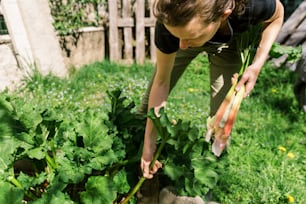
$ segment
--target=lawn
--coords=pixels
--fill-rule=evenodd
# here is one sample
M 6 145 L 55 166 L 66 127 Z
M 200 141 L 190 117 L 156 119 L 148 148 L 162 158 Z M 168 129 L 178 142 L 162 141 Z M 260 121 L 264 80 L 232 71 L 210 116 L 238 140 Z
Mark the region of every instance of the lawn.
M 12 93 L 5 92 L 1 93 L 3 104 L 11 104 L 13 108 L 6 109 L 0 103 L 0 118 L 6 118 L 6 122 L 0 122 L 0 133 L 2 144 L 0 152 L 2 156 L 0 188 L 2 192 L 0 198 L 1 203 L 8 202 L 17 203 L 21 200 L 54 203 L 60 201 L 88 203 L 95 199 L 105 203 L 122 198 L 137 182 L 131 174 L 136 174 L 136 168 L 141 150 L 143 123 L 123 123 L 126 121 L 133 122 L 137 108 L 140 104 L 154 66 L 149 63 L 142 65 L 122 65 L 101 61 L 71 72 L 69 79 L 60 79 L 51 75 L 44 77 L 37 73 L 25 80 L 25 86 Z M 169 96 L 166 112 L 169 121 L 176 120 L 186 128 L 177 127 L 180 131 L 187 130 L 188 140 L 185 140 L 177 133 L 179 139 L 171 138 L 160 158 L 165 165 L 160 174 L 170 178 L 169 182 L 175 185 L 180 194 L 193 196 L 199 193 L 203 198 L 210 189 L 214 201 L 222 203 L 306 203 L 306 114 L 298 110 L 293 91 L 295 74 L 284 67 L 275 69 L 268 62 L 264 67 L 251 95 L 243 101 L 231 136 L 231 146 L 220 158 L 215 158 L 210 151 L 205 151 L 203 166 L 199 167 L 190 161 L 187 156 L 195 156 L 198 143 L 210 150 L 210 145 L 205 144 L 204 136 L 209 109 L 209 97 L 208 64 L 206 55 L 201 55 L 194 60 Z M 25 160 L 35 163 L 34 176 L 16 170 L 16 161 Z M 186 157 L 178 161 L 175 157 L 181 150 Z M 121 90 L 122 101 L 115 96 L 114 90 Z M 188 178 L 180 185 L 175 180 L 184 176 Z M 197 174 L 196 171 L 210 174 L 210 178 Z M 195 146 L 181 146 L 183 142 L 189 142 Z M 172 167 L 177 167 L 176 161 L 182 166 L 174 172 Z M 141 133 L 136 137 L 130 132 L 137 131 Z M 205 165 L 213 171 L 205 171 Z M 189 164 L 195 173 L 190 173 Z M 9 200 L 14 195 L 15 201 Z M 102 139 L 96 135 L 104 135 Z M 200 186 L 204 189 L 195 189 Z M 197 136 L 193 136 L 193 130 Z

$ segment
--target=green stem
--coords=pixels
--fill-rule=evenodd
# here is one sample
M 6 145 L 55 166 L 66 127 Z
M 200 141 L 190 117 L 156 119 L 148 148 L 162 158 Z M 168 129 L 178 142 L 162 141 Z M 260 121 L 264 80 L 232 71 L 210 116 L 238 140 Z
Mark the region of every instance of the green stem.
M 124 200 L 119 203 L 122 204 L 126 204 L 135 194 L 139 190 L 143 183 L 146 179 L 143 175 L 138 182 L 132 190 Z M 149 169 L 151 170 L 155 163 L 155 162 L 158 158 L 161 153 L 162 150 L 166 143 L 167 143 L 168 137 L 164 137 L 166 138 L 162 140 L 162 142 L 157 150 L 155 155 L 153 159 L 150 164 Z
M 8 178 L 8 182 L 9 181 L 13 184 L 18 188 L 23 189 L 22 185 L 15 177 L 11 176 L 9 176 Z
M 149 170 L 151 170 L 153 167 L 156 161 L 160 155 L 162 150 L 167 142 L 169 138 L 169 133 L 168 135 L 167 131 L 163 131 L 163 129 L 159 119 L 161 119 L 156 117 L 157 118 L 151 118 L 152 121 L 154 126 L 157 131 L 157 133 L 161 136 L 162 140 L 162 141 L 155 154 L 149 166 Z M 142 176 L 136 185 L 124 200 L 119 203 L 121 204 L 125 204 L 135 195 L 146 179 L 144 176 Z M 154 109 L 151 109 L 151 111 L 154 111 Z
M 46 159 L 47 163 L 51 170 L 52 171 L 57 168 L 56 162 L 47 154 L 49 153 L 46 153 Z
M 18 188 L 24 190 L 22 184 L 13 176 L 9 176 L 8 179 L 9 183 L 10 182 Z M 25 195 L 33 200 L 37 199 L 37 198 L 33 193 L 26 191 L 25 190 Z
M 139 156 L 135 157 L 134 157 L 128 160 L 126 160 L 120 161 L 113 165 L 112 167 L 116 167 L 125 166 L 125 165 L 135 163 L 139 161 Z

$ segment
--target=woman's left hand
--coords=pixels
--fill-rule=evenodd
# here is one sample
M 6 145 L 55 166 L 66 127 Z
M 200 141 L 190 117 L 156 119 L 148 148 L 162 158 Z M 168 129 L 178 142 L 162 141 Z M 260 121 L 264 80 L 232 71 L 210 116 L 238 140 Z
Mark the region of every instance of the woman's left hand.
M 240 88 L 244 85 L 246 86 L 244 97 L 250 96 L 249 95 L 253 89 L 256 83 L 259 73 L 260 68 L 259 68 L 253 64 L 252 64 L 245 70 L 235 89 L 236 91 L 240 90 Z

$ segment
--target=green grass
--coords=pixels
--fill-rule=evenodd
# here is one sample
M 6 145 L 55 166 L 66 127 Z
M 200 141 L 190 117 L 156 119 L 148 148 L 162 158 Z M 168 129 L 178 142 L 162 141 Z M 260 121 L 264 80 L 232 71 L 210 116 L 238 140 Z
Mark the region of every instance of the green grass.
M 218 160 L 221 168 L 219 182 L 213 190 L 213 199 L 221 203 L 287 203 L 287 195 L 291 195 L 295 199 L 295 203 L 306 203 L 306 114 L 299 111 L 292 91 L 295 75 L 285 68 L 276 69 L 266 64 L 251 95 L 243 101 L 242 105 L 231 136 L 231 144 L 227 152 Z M 140 103 L 153 69 L 153 65 L 148 63 L 142 66 L 136 65 L 125 66 L 104 61 L 86 66 L 79 70 L 72 72 L 69 79 L 64 80 L 51 76 L 43 77 L 36 73 L 31 79 L 27 79 L 27 86 L 14 94 L 20 94 L 37 103 L 41 106 L 53 108 L 55 107 L 62 108 L 64 112 L 72 114 L 76 111 L 82 111 L 87 108 L 98 109 L 107 104 L 106 91 L 118 87 L 123 90 L 123 94 L 130 100 L 135 102 L 137 107 Z M 168 101 L 167 110 L 170 116 L 176 119 L 180 118 L 189 121 L 204 130 L 206 126 L 206 121 L 209 111 L 209 97 L 208 64 L 206 56 L 199 56 L 189 67 L 170 95 Z

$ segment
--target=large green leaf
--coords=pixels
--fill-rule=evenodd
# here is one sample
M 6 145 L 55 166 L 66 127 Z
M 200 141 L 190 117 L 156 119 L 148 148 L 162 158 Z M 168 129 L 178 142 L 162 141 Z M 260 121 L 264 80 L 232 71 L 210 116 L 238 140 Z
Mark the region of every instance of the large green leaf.
M 14 159 L 13 155 L 11 155 L 15 152 L 18 145 L 14 139 L 14 138 L 7 136 L 5 137 L 0 137 L 0 173 L 2 173 L 13 163 Z
M 84 144 L 86 148 L 90 149 L 95 152 L 98 153 L 111 149 L 113 142 L 113 138 L 108 135 L 108 129 L 103 123 L 105 119 L 103 114 L 102 116 L 94 112 L 95 111 L 88 110 L 80 123 L 76 125 L 77 132 L 81 135 L 82 135 Z
M 34 176 L 30 176 L 21 172 L 20 173 L 17 179 L 20 183 L 22 186 L 24 190 L 28 190 L 29 188 L 34 187 L 37 185 L 42 184 L 46 179 L 46 174 L 47 173 L 43 172 Z
M 17 188 L 10 184 L 6 182 L 0 181 L 0 203 L 7 204 L 13 204 L 22 203 L 23 197 L 24 196 L 23 191 L 22 189 Z
M 269 54 L 270 54 L 271 57 L 276 58 L 280 57 L 284 55 L 287 55 L 287 61 L 292 63 L 297 61 L 301 58 L 302 54 L 302 46 L 296 46 L 298 47 L 291 46 L 281 45 L 278 43 L 274 43 L 272 46 L 272 47 Z
M 114 187 L 113 182 L 109 177 L 96 176 L 95 178 L 94 176 L 89 178 L 86 184 L 86 191 L 81 193 L 81 199 L 82 203 L 87 204 L 109 204 L 113 202 L 116 198 L 116 191 Z
M 131 188 L 128 182 L 127 178 L 127 174 L 125 170 L 122 170 L 120 171 L 115 175 L 113 179 L 114 185 L 118 193 L 127 193 L 130 189 Z
M 16 103 L 16 117 L 15 119 L 21 122 L 21 123 L 24 127 L 23 131 L 30 130 L 30 129 L 35 130 L 36 130 L 37 126 L 42 122 L 43 118 L 42 119 L 41 114 L 40 110 L 39 110 L 32 106 L 34 105 L 30 103 L 24 103 L 24 101 L 19 101 L 17 102 Z M 20 104 L 21 103 L 23 104 Z
M 41 147 L 39 147 L 31 149 L 26 152 L 29 158 L 34 159 L 36 159 L 41 160 L 45 158 L 46 154 L 46 153 L 45 149 Z
M 171 178 L 173 180 L 177 180 L 181 178 L 184 174 L 184 170 L 185 168 L 181 164 L 177 165 L 171 162 L 167 162 L 169 163 L 166 163 L 163 169 L 165 174 Z
M 91 162 L 87 165 L 96 170 L 103 170 L 110 165 L 118 161 L 117 155 L 116 154 L 113 150 L 109 150 L 102 155 L 96 156 L 89 161 Z
M 85 174 L 90 174 L 92 169 L 86 165 L 85 164 L 81 164 L 78 162 L 71 160 L 68 159 L 64 157 L 65 158 L 59 158 L 58 161 L 58 167 L 57 172 L 58 170 L 58 176 L 61 181 L 68 184 L 69 183 L 77 183 L 81 182 L 84 178 Z
M 50 193 L 43 194 L 43 196 L 39 199 L 38 199 L 33 202 L 30 203 L 34 204 L 47 204 L 45 203 L 52 204 L 72 204 L 76 202 L 73 202 L 67 194 L 59 191 L 54 192 L 56 193 L 48 194 Z
M 202 157 L 200 158 L 196 158 L 192 159 L 192 166 L 194 169 L 194 173 L 195 179 L 196 179 L 202 184 L 204 184 L 211 188 L 213 188 L 217 182 L 218 176 L 218 175 L 215 171 L 210 164 L 212 158 L 211 157 L 205 158 L 206 157 Z

